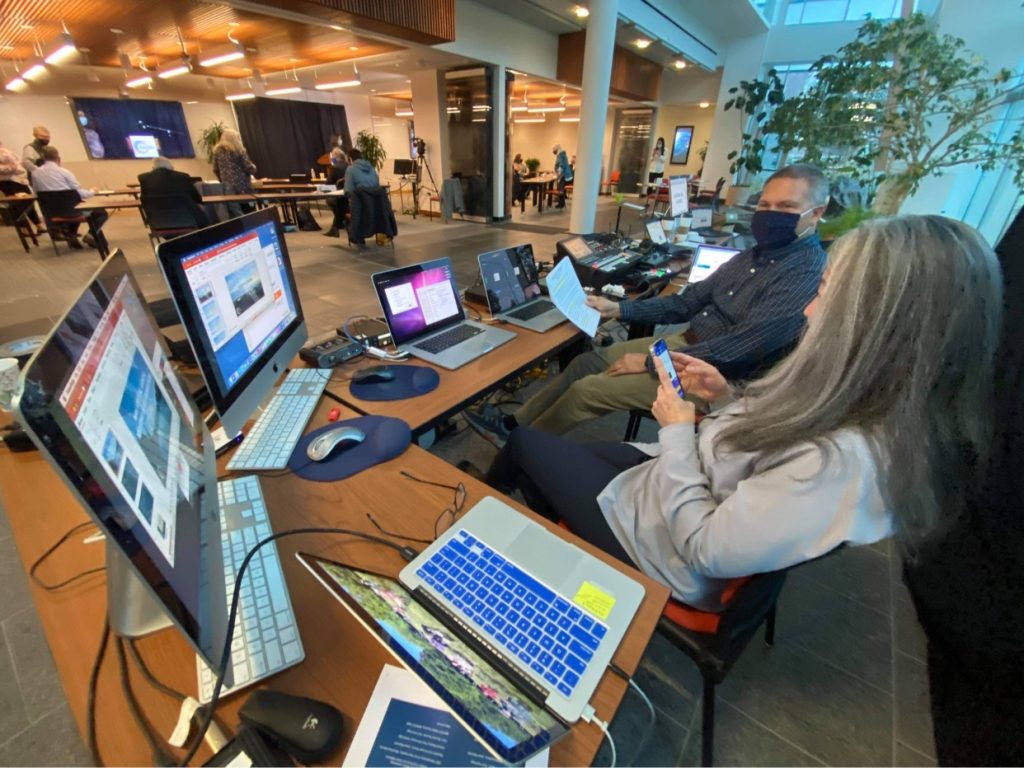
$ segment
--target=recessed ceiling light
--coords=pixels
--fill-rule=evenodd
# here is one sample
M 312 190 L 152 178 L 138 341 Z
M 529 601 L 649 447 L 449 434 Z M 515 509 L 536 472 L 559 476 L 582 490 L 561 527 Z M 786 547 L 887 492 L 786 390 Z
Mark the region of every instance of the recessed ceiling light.
M 358 50 L 358 46 L 350 46 L 349 49 L 350 50 L 354 51 Z
M 235 27 L 240 26 L 240 22 L 236 22 L 235 21 L 231 22 L 228 22 L 228 26 L 233 27 Z
M 644 38 L 639 38 L 634 41 L 634 45 L 638 48 L 642 50 L 648 48 L 651 44 L 651 40 Z
M 195 100 L 192 100 L 184 102 L 188 105 L 200 103 L 199 102 Z
M 269 96 L 282 95 L 300 92 L 302 90 L 300 86 L 296 85 L 286 85 L 284 86 L 266 90 L 266 95 Z
M 124 30 L 117 28 L 109 28 L 109 31 L 116 35 L 124 34 Z
M 703 101 L 699 103 L 699 107 L 702 109 L 707 109 L 710 105 L 710 103 L 706 101 Z
M 677 59 L 674 63 L 675 68 L 680 70 L 685 68 L 687 65 L 685 61 L 681 59 Z
M 344 28 L 340 26 L 331 24 L 333 25 L 329 25 L 331 29 L 335 30 L 336 31 L 344 31 Z
M 378 89 L 372 88 L 370 90 L 371 93 L 376 93 Z
M 571 10 L 576 17 L 581 19 L 589 17 L 589 9 L 581 5 L 577 5 Z
M 35 28 L 34 27 L 34 25 L 30 23 L 23 23 L 19 25 L 21 29 L 26 29 L 26 30 Z

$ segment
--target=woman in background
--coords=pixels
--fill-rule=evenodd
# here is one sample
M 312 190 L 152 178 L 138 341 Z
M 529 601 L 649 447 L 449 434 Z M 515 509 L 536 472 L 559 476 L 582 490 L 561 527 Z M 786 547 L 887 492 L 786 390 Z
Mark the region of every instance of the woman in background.
M 27 174 L 18 155 L 7 148 L 0 141 L 0 190 L 6 197 L 21 194 L 30 195 L 31 191 Z M 42 227 L 33 201 L 9 202 L 9 208 L 17 220 L 24 215 L 38 228 Z
M 649 175 L 647 195 L 657 190 L 657 183 L 663 176 L 665 161 L 665 141 L 663 137 L 659 137 L 652 153 L 649 165 Z
M 225 129 L 213 151 L 213 167 L 214 173 L 224 187 L 224 194 L 254 194 L 251 176 L 257 171 L 255 164 L 250 159 L 241 140 L 240 134 L 235 129 Z M 243 212 L 250 212 L 252 208 L 251 204 L 229 203 L 228 207 L 234 217 Z

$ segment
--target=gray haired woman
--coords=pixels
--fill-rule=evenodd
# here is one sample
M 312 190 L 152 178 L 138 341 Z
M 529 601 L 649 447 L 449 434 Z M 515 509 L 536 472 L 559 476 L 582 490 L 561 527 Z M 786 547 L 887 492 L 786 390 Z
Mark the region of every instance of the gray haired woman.
M 678 395 L 658 362 L 661 384 L 652 411 L 660 426 L 657 444 L 578 445 L 525 427 L 517 428 L 491 468 L 489 480 L 503 491 L 520 484 L 531 505 L 566 521 L 574 532 L 671 587 L 675 597 L 703 610 L 722 610 L 721 593 L 733 578 L 781 569 L 821 556 L 843 544 L 868 544 L 894 533 L 909 553 L 938 526 L 963 494 L 969 466 L 987 453 L 990 425 L 986 410 L 1001 313 L 1001 273 L 992 249 L 967 225 L 938 216 L 911 216 L 868 222 L 835 242 L 817 297 L 807 306 L 808 327 L 794 352 L 760 380 L 734 391 L 715 368 L 686 354 L 671 353 L 685 390 L 712 403 L 712 411 L 695 431 L 694 405 Z

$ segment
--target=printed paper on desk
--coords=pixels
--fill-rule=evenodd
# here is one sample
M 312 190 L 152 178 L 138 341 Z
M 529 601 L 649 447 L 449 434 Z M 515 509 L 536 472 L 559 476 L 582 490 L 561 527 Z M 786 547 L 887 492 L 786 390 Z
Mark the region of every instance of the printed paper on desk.
M 563 258 L 548 274 L 547 285 L 552 302 L 571 322 L 590 337 L 595 337 L 600 321 L 600 312 L 586 304 L 586 295 L 577 276 L 570 258 Z
M 504 764 L 490 756 L 476 740 L 453 716 L 439 697 L 415 674 L 404 668 L 387 665 L 383 668 L 342 766 L 386 766 L 407 765 L 428 766 L 457 765 L 496 766 Z M 525 766 L 547 767 L 549 762 L 549 750 L 545 750 L 526 761 Z

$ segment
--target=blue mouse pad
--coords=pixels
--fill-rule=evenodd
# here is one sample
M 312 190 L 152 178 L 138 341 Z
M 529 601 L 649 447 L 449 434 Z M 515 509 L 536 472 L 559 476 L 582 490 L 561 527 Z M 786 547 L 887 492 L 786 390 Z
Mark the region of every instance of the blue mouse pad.
M 388 364 L 376 367 L 387 368 L 395 377 L 389 381 L 378 381 L 374 383 L 350 381 L 350 391 L 353 396 L 364 401 L 392 401 L 413 398 L 429 393 L 439 386 L 439 374 L 433 369 L 416 365 L 402 365 Z
M 396 418 L 376 416 L 364 416 L 332 423 L 304 435 L 299 441 L 288 462 L 288 467 L 294 474 L 303 479 L 321 482 L 330 482 L 344 479 L 370 467 L 401 455 L 411 442 L 411 431 L 408 423 Z M 364 441 L 347 448 L 337 448 L 322 462 L 312 461 L 307 455 L 307 447 L 317 437 L 325 432 L 342 426 L 358 428 L 366 435 Z

